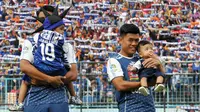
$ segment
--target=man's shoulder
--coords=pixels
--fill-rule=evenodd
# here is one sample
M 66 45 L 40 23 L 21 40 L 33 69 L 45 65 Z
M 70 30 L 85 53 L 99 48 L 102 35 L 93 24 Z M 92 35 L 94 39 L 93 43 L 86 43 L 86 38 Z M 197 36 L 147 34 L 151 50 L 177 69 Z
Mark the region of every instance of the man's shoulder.
M 110 60 L 111 58 L 114 59 L 119 59 L 121 56 L 117 53 L 108 53 Z
M 23 47 L 24 47 L 27 46 L 25 47 L 29 46 L 33 47 L 35 43 L 33 40 L 34 39 L 28 38 L 26 39 L 25 39 L 23 43 Z
M 117 61 L 117 59 L 112 57 L 111 56 L 108 60 L 109 62 L 113 62 Z
M 65 52 L 74 51 L 74 48 L 71 43 L 65 41 L 63 45 L 63 49 Z
M 138 54 L 134 54 L 133 57 L 126 57 L 118 53 L 117 53 L 111 57 L 114 58 L 118 60 L 128 60 L 126 59 L 134 61 L 132 60 L 137 61 L 141 58 L 140 57 Z
M 35 42 L 33 38 L 28 38 L 24 41 L 30 42 L 31 44 L 35 44 Z
M 35 33 L 37 34 L 34 34 L 34 36 L 29 37 L 24 41 L 28 41 L 33 45 L 37 43 L 39 35 L 39 33 Z
M 72 44 L 66 41 L 64 41 L 64 46 L 67 46 L 72 47 Z

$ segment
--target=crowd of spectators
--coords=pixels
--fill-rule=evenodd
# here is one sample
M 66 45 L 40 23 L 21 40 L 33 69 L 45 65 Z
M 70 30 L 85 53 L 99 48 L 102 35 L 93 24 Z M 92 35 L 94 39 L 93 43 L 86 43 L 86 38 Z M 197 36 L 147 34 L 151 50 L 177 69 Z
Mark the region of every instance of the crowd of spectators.
M 156 54 L 166 60 L 166 73 L 199 73 L 200 69 L 200 4 L 199 0 L 74 0 L 74 5 L 70 10 L 68 14 L 65 18 L 65 26 L 66 24 L 64 35 L 67 41 L 74 45 L 77 61 L 82 63 L 78 64 L 80 74 L 88 74 L 82 76 L 83 82 L 83 86 L 92 91 L 90 94 L 96 93 L 100 96 L 99 94 L 105 94 L 105 90 L 109 90 L 110 87 L 107 82 L 108 82 L 106 75 L 106 61 L 108 57 L 119 51 L 118 39 L 119 39 L 119 27 L 125 23 L 135 24 L 138 25 L 141 31 L 140 37 L 153 42 Z M 0 63 L 1 61 L 0 70 L 0 75 L 20 74 L 19 65 L 19 57 L 24 40 L 33 37 L 26 34 L 33 31 L 38 27 L 38 24 L 32 16 L 34 16 L 37 9 L 46 4 L 59 5 L 59 11 L 61 12 L 69 6 L 60 0 L 0 0 Z M 180 82 L 180 75 L 176 75 L 171 78 L 170 83 L 175 83 L 175 85 Z M 200 83 L 200 75 L 194 75 L 191 83 Z M 196 63 L 173 63 L 170 61 L 196 61 Z M 109 92 L 106 92 L 106 96 L 110 96 Z M 97 97 L 97 101 L 102 98 Z M 97 74 L 94 77 L 93 74 Z

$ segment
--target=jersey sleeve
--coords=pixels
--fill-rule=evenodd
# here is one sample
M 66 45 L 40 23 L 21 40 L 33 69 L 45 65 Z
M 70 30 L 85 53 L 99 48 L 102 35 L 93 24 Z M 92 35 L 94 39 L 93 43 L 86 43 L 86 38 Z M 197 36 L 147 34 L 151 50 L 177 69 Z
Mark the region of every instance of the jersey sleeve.
M 68 63 L 67 62 L 70 64 L 75 63 L 78 63 L 76 62 L 75 51 L 73 47 L 70 43 L 64 43 L 63 47 L 64 55 L 64 63 Z
M 114 58 L 110 58 L 107 63 L 107 71 L 110 82 L 111 81 L 115 78 L 120 76 L 124 76 L 123 73 L 120 63 Z
M 142 64 L 140 60 L 139 60 L 132 66 L 134 67 L 138 68 L 136 69 L 139 70 L 141 68 Z
M 33 55 L 32 51 L 33 47 L 30 41 L 29 40 L 25 40 L 23 46 L 22 47 L 22 51 L 20 56 L 20 60 L 24 59 L 27 60 L 32 63 L 33 61 Z
M 37 44 L 40 33 L 36 33 L 33 38 L 35 43 L 36 46 Z

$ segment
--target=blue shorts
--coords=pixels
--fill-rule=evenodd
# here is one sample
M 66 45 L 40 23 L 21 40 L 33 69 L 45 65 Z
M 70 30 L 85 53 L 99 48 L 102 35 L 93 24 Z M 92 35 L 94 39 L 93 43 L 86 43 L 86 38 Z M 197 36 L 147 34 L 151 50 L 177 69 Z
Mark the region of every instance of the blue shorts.
M 142 69 L 139 73 L 139 78 L 142 79 L 140 78 L 145 77 L 149 78 L 155 76 L 156 77 L 160 76 L 164 77 L 165 76 L 162 72 L 157 69 L 147 68 Z
M 69 106 L 67 102 L 59 104 L 48 104 L 38 105 L 24 106 L 24 112 L 69 112 Z

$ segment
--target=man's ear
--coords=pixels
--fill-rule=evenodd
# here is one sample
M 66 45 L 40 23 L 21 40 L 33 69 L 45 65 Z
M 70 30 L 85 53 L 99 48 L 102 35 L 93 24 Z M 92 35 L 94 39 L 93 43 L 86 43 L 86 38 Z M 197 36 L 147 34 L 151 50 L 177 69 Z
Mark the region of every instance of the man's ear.
M 118 40 L 118 43 L 121 45 L 123 38 L 124 37 L 120 37 Z

